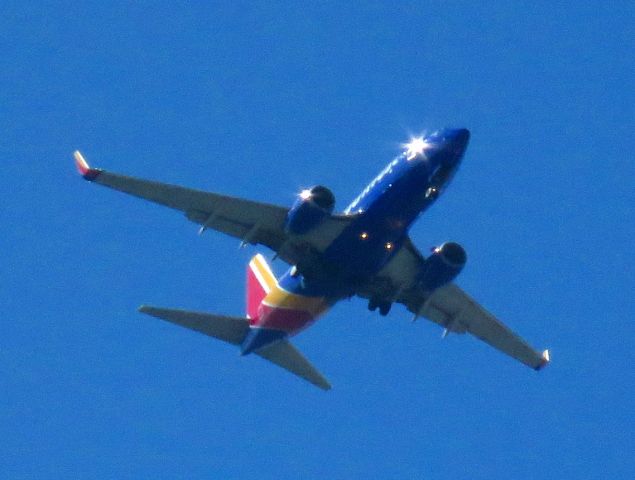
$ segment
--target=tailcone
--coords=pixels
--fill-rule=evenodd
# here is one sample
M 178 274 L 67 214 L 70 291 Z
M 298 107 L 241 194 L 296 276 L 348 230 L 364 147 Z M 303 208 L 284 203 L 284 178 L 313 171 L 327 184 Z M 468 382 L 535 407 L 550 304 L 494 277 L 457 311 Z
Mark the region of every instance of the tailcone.
M 250 328 L 241 344 L 241 356 L 244 356 L 266 346 L 280 341 L 287 337 L 287 333 L 283 331 L 263 328 L 254 328 Z

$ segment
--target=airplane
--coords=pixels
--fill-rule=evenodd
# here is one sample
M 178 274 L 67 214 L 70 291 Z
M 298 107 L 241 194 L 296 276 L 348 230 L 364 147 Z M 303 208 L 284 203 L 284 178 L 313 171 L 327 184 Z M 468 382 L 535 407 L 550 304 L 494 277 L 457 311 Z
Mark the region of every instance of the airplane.
M 210 229 L 238 238 L 242 245 L 265 245 L 290 267 L 278 280 L 261 254 L 254 255 L 247 268 L 246 315 L 238 317 L 142 305 L 141 312 L 238 346 L 242 355 L 256 354 L 325 390 L 332 388 L 327 380 L 288 340 L 311 325 L 339 301 L 356 296 L 367 300 L 369 309 L 386 316 L 394 303 L 403 304 L 413 315 L 413 321 L 422 316 L 443 327 L 443 335 L 469 333 L 529 367 L 539 370 L 550 362 L 549 351 L 538 352 L 463 291 L 454 281 L 466 264 L 467 256 L 462 246 L 454 242 L 446 242 L 432 249 L 427 258 L 415 247 L 407 233 L 413 222 L 437 200 L 459 168 L 470 138 L 469 130 L 448 128 L 410 140 L 396 158 L 386 166 L 342 213 L 334 214 L 335 198 L 331 190 L 321 185 L 302 190 L 290 208 L 126 176 L 91 167 L 78 150 L 74 154 L 76 167 L 85 180 L 133 195 L 183 212 L 188 219 L 200 225 L 199 234 Z

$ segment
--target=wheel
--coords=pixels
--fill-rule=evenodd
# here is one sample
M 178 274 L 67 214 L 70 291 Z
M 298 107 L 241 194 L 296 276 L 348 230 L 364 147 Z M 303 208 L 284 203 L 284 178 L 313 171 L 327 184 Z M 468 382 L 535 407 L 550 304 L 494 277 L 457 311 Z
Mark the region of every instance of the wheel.
M 388 314 L 391 308 L 391 303 L 385 302 L 387 303 L 382 303 L 379 307 L 379 311 L 380 315 L 385 316 Z

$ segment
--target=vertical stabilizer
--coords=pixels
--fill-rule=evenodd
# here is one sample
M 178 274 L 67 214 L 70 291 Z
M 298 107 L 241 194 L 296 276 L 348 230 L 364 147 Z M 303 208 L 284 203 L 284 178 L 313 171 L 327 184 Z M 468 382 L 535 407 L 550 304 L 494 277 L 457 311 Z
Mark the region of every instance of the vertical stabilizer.
M 261 302 L 270 291 L 277 286 L 277 281 L 275 277 L 265 259 L 261 254 L 256 254 L 251 260 L 248 266 L 247 271 L 246 300 L 246 310 L 247 316 L 251 319 L 256 319 L 258 315 L 258 308 Z

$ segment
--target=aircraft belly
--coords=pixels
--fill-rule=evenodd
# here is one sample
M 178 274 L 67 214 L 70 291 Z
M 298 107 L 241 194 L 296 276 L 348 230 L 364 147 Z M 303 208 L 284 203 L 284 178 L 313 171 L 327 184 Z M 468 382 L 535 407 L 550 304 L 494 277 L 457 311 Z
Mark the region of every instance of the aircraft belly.
M 329 247 L 324 254 L 324 259 L 330 264 L 335 266 L 342 277 L 347 281 L 353 281 L 374 275 L 386 265 L 401 246 L 407 227 L 407 223 L 395 218 L 395 215 L 386 215 L 382 212 L 371 211 L 349 226 Z
M 363 211 L 361 215 L 347 226 L 325 251 L 323 257 L 329 264 L 334 265 L 346 281 L 359 282 L 375 275 L 388 264 L 401 247 L 410 226 L 422 211 L 428 207 L 432 201 L 424 198 L 424 193 L 428 186 L 428 176 L 418 172 L 418 175 L 408 176 L 387 185 L 380 183 L 358 205 Z

